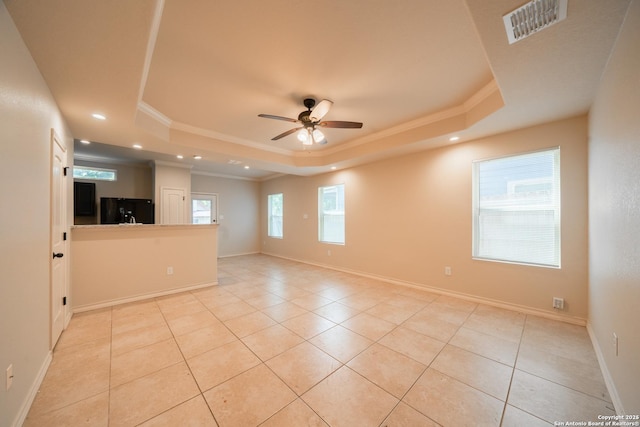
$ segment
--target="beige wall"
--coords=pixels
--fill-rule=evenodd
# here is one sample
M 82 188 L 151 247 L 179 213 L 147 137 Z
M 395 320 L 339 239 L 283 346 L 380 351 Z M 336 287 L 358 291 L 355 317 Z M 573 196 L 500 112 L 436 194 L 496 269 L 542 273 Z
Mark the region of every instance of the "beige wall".
M 640 76 L 640 1 L 634 0 L 631 4 L 624 24 L 604 75 L 597 96 L 590 113 L 589 170 L 590 228 L 589 256 L 590 260 L 589 279 L 590 302 L 589 307 L 589 327 L 605 367 L 605 378 L 613 385 L 612 397 L 619 413 L 640 414 L 640 334 L 638 313 L 640 309 Z M 619 354 L 615 355 L 613 340 L 614 332 L 619 337 Z
M 221 255 L 251 252 L 263 248 L 265 252 L 529 307 L 548 311 L 552 295 L 566 298 L 568 316 L 583 318 L 588 315 L 592 333 L 619 411 L 639 414 L 640 342 L 636 313 L 640 294 L 639 216 L 640 96 L 637 72 L 640 68 L 640 3 L 634 0 L 589 117 L 589 236 L 587 240 L 586 156 L 587 122 L 583 116 L 454 146 L 315 177 L 284 177 L 259 184 L 211 177 L 193 177 L 193 191 L 221 193 L 221 238 L 230 244 Z M 0 289 L 0 373 L 12 362 L 16 374 L 11 391 L 0 393 L 0 425 L 12 425 L 27 413 L 30 395 L 49 354 L 49 131 L 54 127 L 73 155 L 71 137 L 48 89 L 5 8 L 0 1 L 0 157 L 6 161 L 0 169 L 0 191 L 4 198 L 0 210 L 0 238 L 2 278 Z M 563 206 L 562 270 L 471 261 L 471 160 L 519 152 L 555 145 L 562 146 Z M 317 244 L 317 186 L 344 182 L 347 188 L 347 246 Z M 285 238 L 281 240 L 266 238 L 266 195 L 285 192 Z M 620 354 L 615 357 L 611 342 L 614 331 L 620 338 Z M 452 277 L 442 275 L 445 264 L 453 267 Z M 587 276 L 587 247 L 589 252 L 589 267 Z
M 393 279 L 534 309 L 553 314 L 551 303 L 554 296 L 565 298 L 565 310 L 556 314 L 575 320 L 587 318 L 587 118 L 582 116 L 517 131 L 314 177 L 283 177 L 263 183 L 261 193 L 261 238 L 264 252 L 277 255 Z M 562 269 L 556 269 L 471 260 L 472 233 L 471 203 L 472 187 L 472 161 L 530 151 L 554 146 L 561 146 L 562 202 Z M 318 243 L 317 186 L 344 183 L 346 198 L 346 242 L 344 246 Z M 284 240 L 266 237 L 266 206 L 267 194 L 284 192 Z M 453 275 L 448 277 L 444 275 L 444 266 L 451 266 Z
M 0 3 L 0 157 L 3 161 L 0 170 L 0 259 L 0 371 L 3 385 L 0 394 L 0 426 L 10 426 L 20 422 L 26 415 L 30 401 L 35 395 L 37 384 L 49 358 L 49 261 L 51 257 L 50 246 L 50 134 L 52 127 L 67 147 L 67 166 L 72 164 L 73 142 L 54 100 L 12 21 L 3 2 Z M 13 364 L 14 376 L 12 388 L 6 392 L 4 386 L 5 368 Z M 67 194 L 73 195 L 72 179 L 68 179 Z M 68 213 L 70 222 L 73 214 L 71 207 Z
M 218 251 L 220 256 L 227 256 L 259 252 L 259 230 L 260 226 L 259 205 L 260 186 L 259 182 L 237 179 L 233 179 L 193 173 L 191 187 L 193 192 L 218 194 L 218 214 L 219 218 L 218 241 Z
M 101 197 L 113 197 L 153 199 L 154 193 L 152 175 L 152 168 L 148 165 L 132 165 L 84 161 L 76 158 L 74 165 L 112 169 L 117 170 L 117 181 L 86 181 L 87 182 L 96 182 L 96 192 L 97 200 Z M 80 179 L 75 179 L 78 181 L 84 181 Z
M 152 167 L 148 165 L 131 165 L 86 161 L 75 158 L 74 165 L 81 166 L 114 169 L 117 171 L 117 181 L 99 181 L 76 179 L 74 181 L 85 182 L 94 182 L 96 185 L 96 207 L 97 213 L 95 217 L 76 217 L 74 223 L 79 224 L 100 223 L 100 207 L 99 203 L 101 197 L 137 198 L 148 199 L 153 199 L 154 195 Z
M 71 270 L 72 296 L 72 306 L 74 311 L 78 311 L 111 305 L 202 285 L 209 285 L 217 283 L 216 225 L 173 225 L 169 226 L 149 225 L 108 225 L 93 227 L 89 226 L 77 227 L 72 230 L 71 247 L 74 261 Z M 172 267 L 172 274 L 168 274 L 167 267 Z

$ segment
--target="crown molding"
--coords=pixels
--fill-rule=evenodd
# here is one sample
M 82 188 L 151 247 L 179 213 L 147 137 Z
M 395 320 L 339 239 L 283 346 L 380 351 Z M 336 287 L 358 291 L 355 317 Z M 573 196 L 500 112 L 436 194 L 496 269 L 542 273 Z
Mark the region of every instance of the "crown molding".
M 139 101 L 137 106 L 138 110 L 146 114 L 162 124 L 167 127 L 171 127 L 173 121 L 168 117 L 163 114 L 154 108 L 142 101 Z
M 468 112 L 482 102 L 494 94 L 495 92 L 499 92 L 499 88 L 495 79 L 492 79 L 490 82 L 473 95 L 466 101 L 462 104 L 466 112 Z
M 197 170 L 191 170 L 192 175 L 208 176 L 228 179 L 258 182 L 261 180 L 259 178 L 247 177 L 238 176 L 216 173 Z
M 164 161 L 162 160 L 153 160 L 149 162 L 152 165 L 158 165 L 163 166 L 180 168 L 185 169 L 189 169 L 189 170 L 193 168 L 193 165 L 188 165 L 181 163 Z
M 148 39 L 143 68 L 138 94 L 138 106 L 140 109 L 140 104 L 148 105 L 142 101 L 144 90 L 146 86 L 149 71 L 158 35 L 164 8 L 165 0 L 156 0 L 156 2 Z
M 290 156 L 295 152 L 274 146 L 269 146 L 252 141 L 232 136 L 209 130 L 196 127 L 179 122 L 173 122 L 170 129 L 172 129 L 205 137 L 245 146 L 263 151 L 273 152 L 273 153 Z

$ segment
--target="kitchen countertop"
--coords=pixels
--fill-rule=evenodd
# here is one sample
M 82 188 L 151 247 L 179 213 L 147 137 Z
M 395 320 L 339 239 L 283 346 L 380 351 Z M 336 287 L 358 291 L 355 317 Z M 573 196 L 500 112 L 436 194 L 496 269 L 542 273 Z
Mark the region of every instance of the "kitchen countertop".
M 79 225 L 75 225 L 71 226 L 71 229 L 105 229 L 103 230 L 111 229 L 123 229 L 130 228 L 132 229 L 149 228 L 189 227 L 205 227 L 216 226 L 219 224 L 147 224 L 137 223 L 133 224 L 127 223 L 121 224 L 99 224 Z

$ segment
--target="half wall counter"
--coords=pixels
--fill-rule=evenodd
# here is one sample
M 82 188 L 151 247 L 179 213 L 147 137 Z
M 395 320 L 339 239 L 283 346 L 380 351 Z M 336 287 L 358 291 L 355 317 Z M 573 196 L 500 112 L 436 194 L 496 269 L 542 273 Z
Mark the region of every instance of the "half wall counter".
M 123 224 L 119 225 L 87 225 L 73 226 L 71 233 L 71 301 L 73 312 L 79 312 L 209 286 L 217 284 L 217 224 L 158 225 L 146 224 Z

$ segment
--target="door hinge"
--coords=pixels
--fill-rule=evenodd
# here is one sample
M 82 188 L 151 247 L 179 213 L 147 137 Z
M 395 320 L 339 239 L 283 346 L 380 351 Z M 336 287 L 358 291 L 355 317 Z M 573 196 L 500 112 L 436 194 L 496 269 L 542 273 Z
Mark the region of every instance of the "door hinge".
M 63 241 L 66 241 L 67 239 L 67 232 L 63 232 Z
M 67 174 L 69 167 L 63 167 L 63 175 L 66 176 L 67 176 Z
M 183 201 L 187 200 L 186 199 L 185 195 L 184 197 L 183 195 Z
M 65 297 L 67 296 L 63 297 L 63 306 L 66 306 L 67 304 L 67 297 Z

